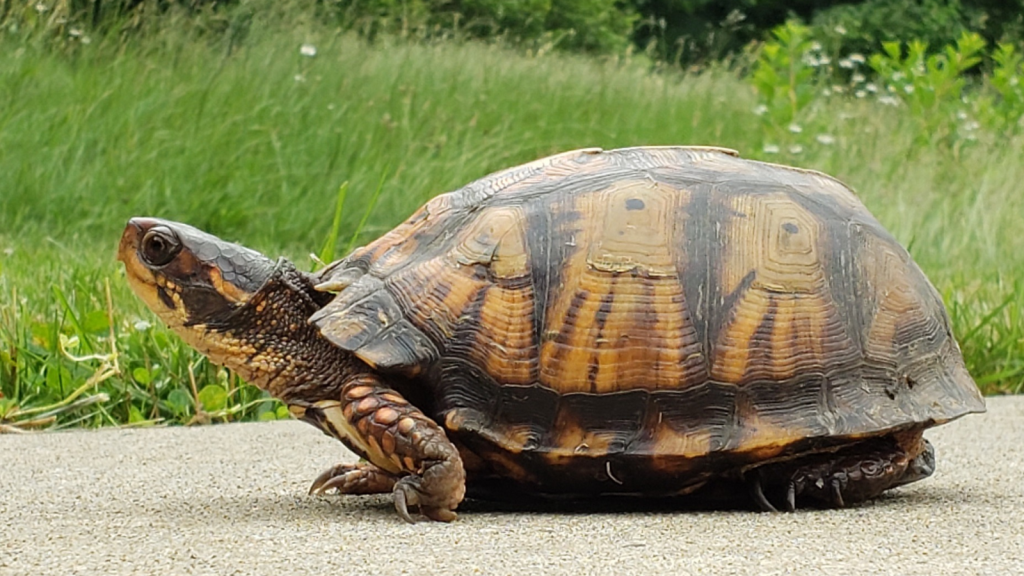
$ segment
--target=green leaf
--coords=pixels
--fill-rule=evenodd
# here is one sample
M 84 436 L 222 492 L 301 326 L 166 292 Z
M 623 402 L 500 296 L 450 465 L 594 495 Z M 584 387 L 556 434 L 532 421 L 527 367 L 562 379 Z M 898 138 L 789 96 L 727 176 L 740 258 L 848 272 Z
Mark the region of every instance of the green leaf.
M 65 386 L 70 386 L 72 383 L 72 377 L 70 372 L 66 367 L 59 365 L 49 365 L 46 371 L 46 378 L 47 386 L 54 392 L 61 392 Z
M 143 367 L 136 367 L 132 372 L 133 377 L 139 384 L 146 385 L 150 384 L 152 380 L 152 376 L 150 372 L 147 368 Z
M 89 333 L 106 333 L 109 329 L 108 314 L 103 310 L 93 310 L 85 315 L 82 319 L 82 328 Z
M 270 421 L 277 420 L 277 415 L 271 411 L 260 413 L 258 419 L 260 421 Z
M 145 421 L 146 419 L 140 410 L 134 405 L 129 405 L 129 414 L 128 423 L 135 423 Z
M 277 418 L 280 419 L 287 419 L 290 417 L 290 413 L 288 407 L 284 405 L 279 405 L 276 410 Z
M 218 384 L 209 384 L 201 389 L 198 394 L 198 398 L 204 410 L 208 412 L 213 412 L 221 410 L 225 408 L 228 394 L 224 387 Z
M 188 393 L 181 389 L 175 389 L 168 394 L 167 403 L 175 413 L 179 414 L 187 412 L 188 408 L 192 404 L 192 400 Z

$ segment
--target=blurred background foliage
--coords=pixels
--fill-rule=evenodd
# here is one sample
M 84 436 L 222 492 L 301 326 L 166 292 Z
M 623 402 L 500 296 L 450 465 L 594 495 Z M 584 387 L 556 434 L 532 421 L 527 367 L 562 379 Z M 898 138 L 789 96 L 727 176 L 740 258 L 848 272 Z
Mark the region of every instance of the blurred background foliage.
M 754 44 L 769 38 L 771 30 L 790 20 L 808 26 L 809 38 L 822 46 L 824 53 L 833 58 L 872 52 L 883 42 L 917 40 L 935 48 L 955 43 L 965 33 L 974 32 L 989 45 L 1000 43 L 1019 45 L 1024 39 L 1024 0 L 618 0 L 308 0 L 305 7 L 319 19 L 373 39 L 382 33 L 406 35 L 423 39 L 454 38 L 498 39 L 539 51 L 556 49 L 594 54 L 643 53 L 656 62 L 692 67 L 743 55 Z M 130 35 L 171 13 L 191 15 L 203 28 L 243 35 L 253 11 L 267 9 L 267 3 L 255 0 L 0 0 L 0 17 L 8 27 L 31 33 L 45 32 L 77 38 L 96 28 Z

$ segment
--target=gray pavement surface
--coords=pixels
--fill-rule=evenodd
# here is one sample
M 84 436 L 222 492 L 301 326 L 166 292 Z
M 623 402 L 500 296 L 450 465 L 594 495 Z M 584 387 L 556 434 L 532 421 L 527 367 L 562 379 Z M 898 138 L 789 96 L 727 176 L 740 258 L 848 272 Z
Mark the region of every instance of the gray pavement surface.
M 354 460 L 339 444 L 302 422 L 238 424 L 190 428 L 118 429 L 0 436 L 0 574 L 566 574 L 922 574 L 1024 574 L 1024 397 L 990 398 L 988 414 L 970 416 L 927 433 L 938 450 L 938 471 L 932 478 L 894 491 L 874 502 L 851 509 L 772 514 L 741 511 L 511 512 L 476 504 L 464 508 L 455 524 L 403 524 L 385 496 L 306 496 L 307 486 L 319 472 L 343 459 Z

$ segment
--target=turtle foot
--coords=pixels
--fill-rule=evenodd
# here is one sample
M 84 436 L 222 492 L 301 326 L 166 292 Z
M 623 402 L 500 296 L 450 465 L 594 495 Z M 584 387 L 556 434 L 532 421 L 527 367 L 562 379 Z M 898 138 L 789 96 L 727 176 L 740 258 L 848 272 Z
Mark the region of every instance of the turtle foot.
M 753 501 L 764 511 L 793 510 L 806 502 L 813 505 L 840 508 L 876 497 L 886 490 L 930 476 L 935 466 L 934 448 L 926 440 L 918 437 L 915 449 L 909 454 L 903 443 L 887 439 L 869 442 L 834 453 L 813 454 L 793 461 L 765 465 L 748 472 L 745 476 Z M 781 506 L 774 505 L 767 495 L 772 495 Z

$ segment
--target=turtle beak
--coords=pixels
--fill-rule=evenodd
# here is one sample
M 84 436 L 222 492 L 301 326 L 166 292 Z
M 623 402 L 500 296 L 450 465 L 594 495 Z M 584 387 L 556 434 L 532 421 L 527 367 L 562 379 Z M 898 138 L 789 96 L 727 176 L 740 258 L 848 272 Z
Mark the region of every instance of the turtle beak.
M 158 220 L 151 218 L 136 217 L 129 220 L 121 237 L 117 253 L 117 259 L 128 266 L 136 256 L 139 245 L 146 232 L 157 224 Z

